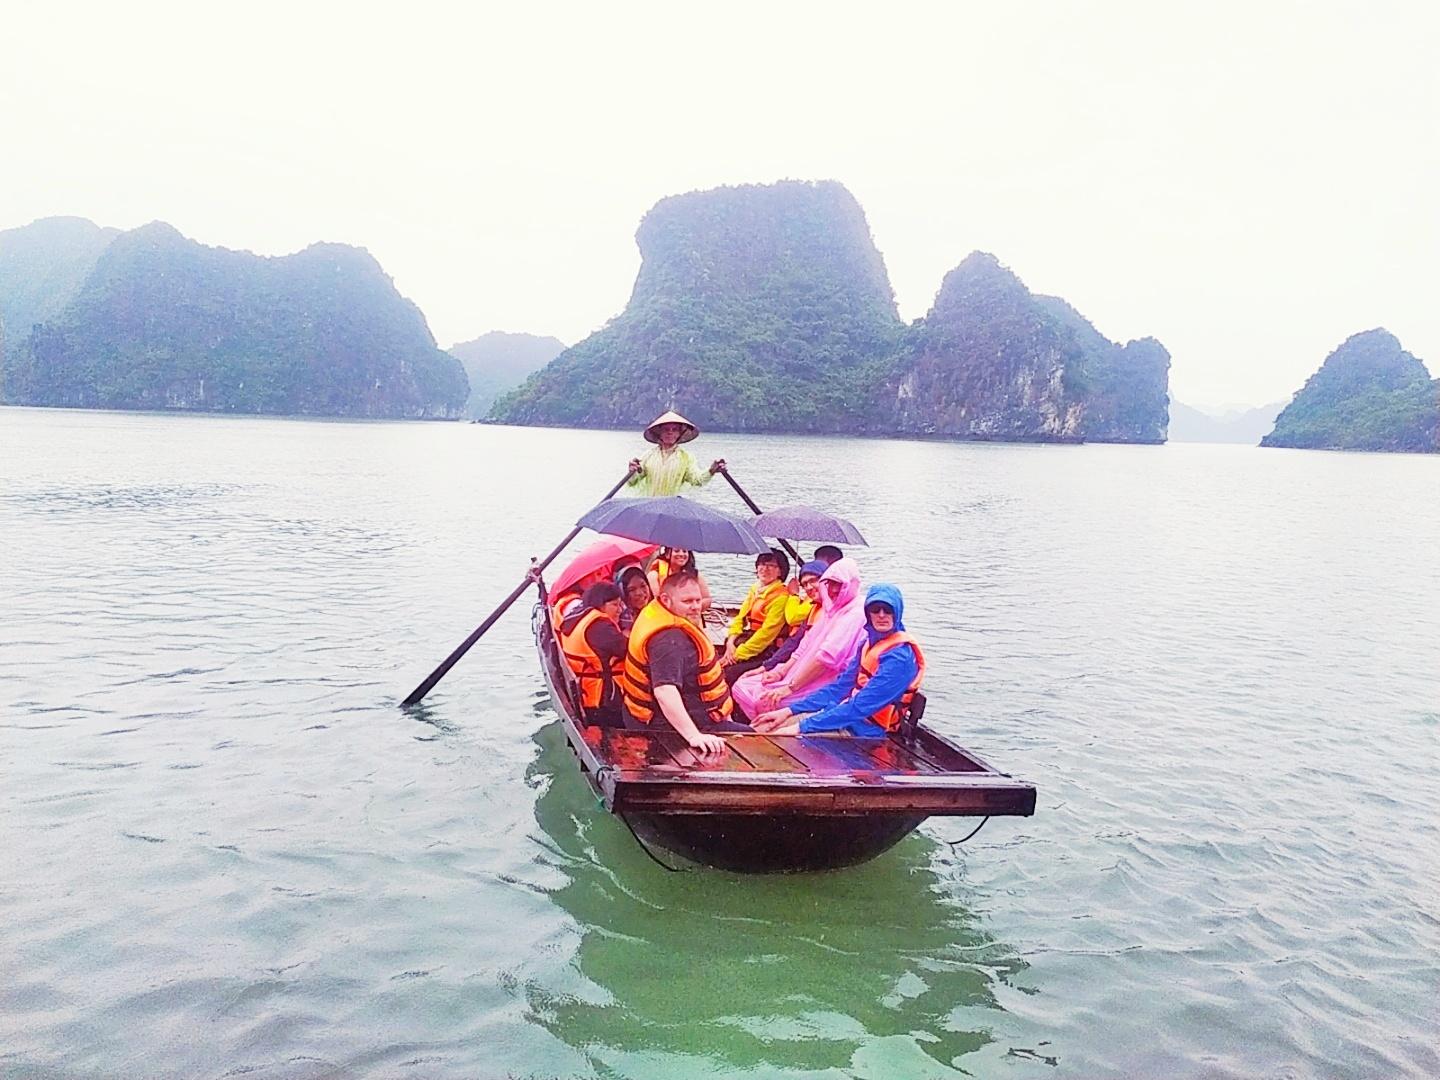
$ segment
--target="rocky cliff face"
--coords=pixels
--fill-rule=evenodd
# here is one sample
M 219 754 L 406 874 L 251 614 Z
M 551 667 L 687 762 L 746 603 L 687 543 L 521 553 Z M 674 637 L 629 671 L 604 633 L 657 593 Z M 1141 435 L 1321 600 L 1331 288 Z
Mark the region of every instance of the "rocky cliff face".
M 21 228 L 0 231 L 0 363 L 23 345 L 35 325 L 54 317 L 72 300 L 106 248 L 119 232 L 78 217 L 43 218 Z M 0 382 L 0 400 L 4 400 L 3 386 Z
M 1151 337 L 1121 346 L 1108 340 L 1068 304 L 1057 298 L 1036 296 L 992 255 L 976 252 L 947 274 L 931 311 L 909 330 L 881 395 L 890 415 L 861 419 L 862 426 L 878 428 L 876 421 L 888 422 L 896 432 L 978 439 L 1064 441 L 1164 442 L 1167 419 L 1168 352 Z
M 606 327 L 564 353 L 495 406 L 492 416 L 505 422 L 634 427 L 675 406 L 704 426 L 726 429 L 928 435 L 969 439 L 1161 442 L 1167 425 L 1168 352 L 1152 338 L 1121 345 L 1108 341 L 1064 301 L 1034 295 L 992 256 L 975 253 L 948 275 L 929 315 L 906 329 L 897 317 L 889 280 L 858 203 L 838 183 L 787 183 L 694 193 L 661 201 L 643 220 L 637 235 L 643 261 L 628 307 Z
M 369 253 L 342 245 L 318 244 L 282 259 L 201 246 L 158 222 L 114 238 L 72 301 L 56 317 L 33 330 L 7 370 L 7 395 L 18 404 L 135 409 L 163 409 L 392 418 L 458 417 L 469 388 L 459 361 L 438 349 L 420 310 L 397 294 L 392 283 Z
M 1382 327 L 1351 336 L 1331 354 L 1280 414 L 1273 431 L 1262 440 L 1262 446 L 1412 452 L 1440 452 L 1440 380 L 1432 380 L 1423 362 L 1403 349 L 1399 341 Z
M 837 414 L 849 408 L 858 370 L 890 353 L 902 329 L 885 269 L 857 201 L 838 183 L 789 182 L 692 193 L 662 200 L 643 219 L 636 235 L 643 263 L 626 310 L 604 328 L 568 350 L 497 405 L 492 415 L 505 422 L 634 427 L 675 405 L 702 426 L 734 430 L 835 430 Z

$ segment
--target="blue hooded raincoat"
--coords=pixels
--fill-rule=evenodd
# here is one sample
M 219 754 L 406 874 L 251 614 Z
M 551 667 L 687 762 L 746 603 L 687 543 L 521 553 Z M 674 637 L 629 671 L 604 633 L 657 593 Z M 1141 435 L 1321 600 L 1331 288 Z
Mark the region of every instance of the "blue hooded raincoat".
M 800 722 L 801 735 L 826 732 L 877 738 L 887 735 L 883 728 L 870 721 L 869 717 L 902 697 L 917 673 L 918 665 L 913 648 L 893 647 L 880 658 L 876 673 L 859 692 L 856 688 L 862 645 L 841 674 L 831 683 L 792 703 L 790 708 L 793 715 L 814 712 Z M 866 594 L 865 607 L 877 602 L 888 605 L 895 614 L 895 631 L 904 631 L 902 594 L 895 586 L 881 583 L 870 586 Z M 870 626 L 867 615 L 866 631 L 868 644 L 874 644 L 882 636 Z

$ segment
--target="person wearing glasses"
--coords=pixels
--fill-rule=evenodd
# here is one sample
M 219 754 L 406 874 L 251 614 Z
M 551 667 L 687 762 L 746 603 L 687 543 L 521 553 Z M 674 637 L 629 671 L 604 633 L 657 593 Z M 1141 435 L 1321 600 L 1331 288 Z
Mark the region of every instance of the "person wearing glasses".
M 878 739 L 899 728 L 907 708 L 924 681 L 925 660 L 918 642 L 904 630 L 901 590 L 890 584 L 871 585 L 865 597 L 866 638 L 843 673 L 834 682 L 792 702 L 789 706 L 761 714 L 754 721 L 755 731 L 779 735 L 830 733 Z
M 785 615 L 789 594 L 785 584 L 789 571 L 789 560 L 781 550 L 772 550 L 757 557 L 755 563 L 756 582 L 749 591 L 736 615 L 728 626 L 725 647 L 719 662 L 724 670 L 727 683 L 732 685 L 742 675 L 762 665 L 775 651 L 785 625 Z
M 853 559 L 845 558 L 826 568 L 817 560 L 806 565 L 802 573 L 819 571 L 815 598 L 821 613 L 804 633 L 791 655 L 769 670 L 753 671 L 735 682 L 732 689 L 737 707 L 751 717 L 799 700 L 832 683 L 843 673 L 865 640 L 865 620 L 861 579 L 858 565 Z

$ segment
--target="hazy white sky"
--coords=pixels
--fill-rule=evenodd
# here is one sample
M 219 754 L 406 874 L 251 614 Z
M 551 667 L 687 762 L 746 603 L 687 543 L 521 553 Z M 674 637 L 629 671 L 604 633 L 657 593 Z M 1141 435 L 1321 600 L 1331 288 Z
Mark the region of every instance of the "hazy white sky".
M 1156 335 L 1173 352 L 1172 394 L 1196 405 L 1284 400 L 1348 334 L 1384 324 L 1440 375 L 1440 5 L 1429 3 L 781 3 L 388 4 L 8 3 L 4 9 L 0 98 L 0 229 L 63 213 L 125 228 L 162 218 L 203 243 L 282 255 L 322 239 L 366 246 L 426 314 L 442 346 L 497 328 L 579 339 L 624 308 L 639 261 L 632 235 L 643 212 L 663 195 L 725 184 L 831 178 L 844 182 L 864 206 L 906 319 L 925 313 L 944 273 L 974 248 L 992 251 L 1037 291 L 1063 295 L 1112 339 Z

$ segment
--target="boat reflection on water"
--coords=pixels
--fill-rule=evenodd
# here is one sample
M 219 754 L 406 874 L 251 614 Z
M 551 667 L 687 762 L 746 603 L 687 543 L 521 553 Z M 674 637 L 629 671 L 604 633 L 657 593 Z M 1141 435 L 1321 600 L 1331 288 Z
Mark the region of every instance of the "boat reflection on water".
M 998 1008 L 993 987 L 1025 970 L 1023 960 L 984 933 L 976 918 L 931 867 L 939 846 L 919 832 L 867 865 L 833 873 L 750 876 L 685 866 L 686 872 L 666 872 L 639 848 L 621 820 L 603 810 L 577 770 L 560 722 L 548 723 L 533 737 L 542 750 L 526 772 L 531 786 L 540 789 L 535 809 L 545 861 L 566 880 L 549 895 L 575 922 L 581 938 L 575 960 L 586 987 L 557 993 L 532 985 L 526 996 L 535 1021 L 592 1061 L 602 1074 L 721 1075 L 760 1067 L 800 1075 L 819 1069 L 879 1068 L 877 1075 L 948 1075 L 959 1059 L 989 1043 L 985 1014 Z

